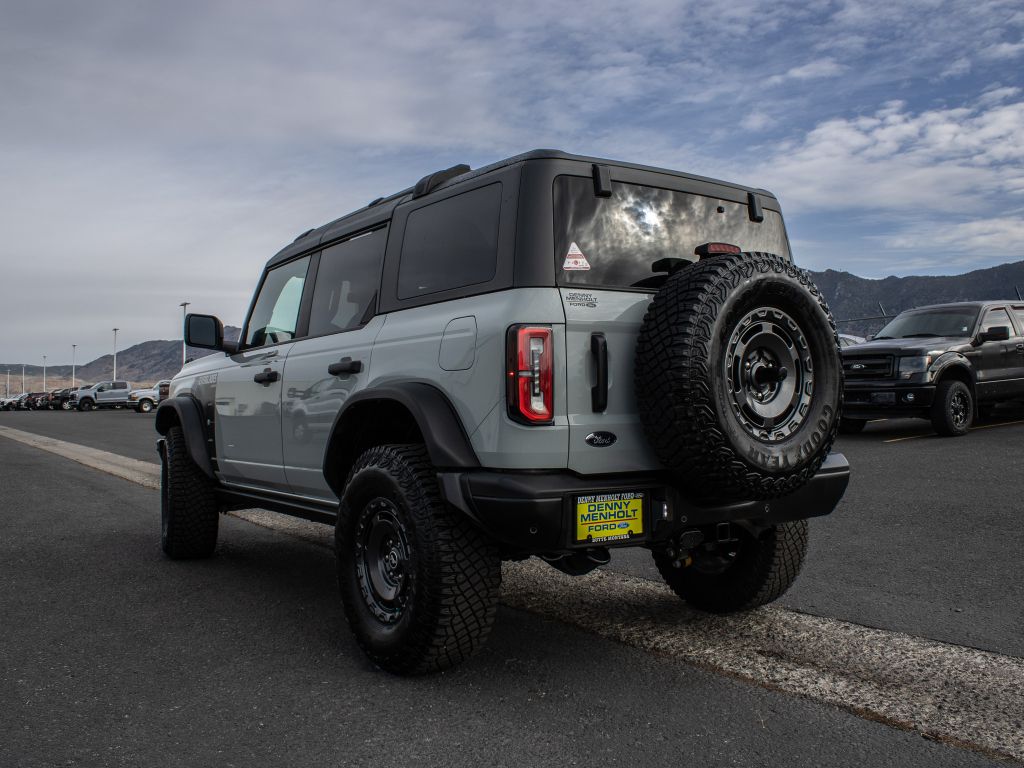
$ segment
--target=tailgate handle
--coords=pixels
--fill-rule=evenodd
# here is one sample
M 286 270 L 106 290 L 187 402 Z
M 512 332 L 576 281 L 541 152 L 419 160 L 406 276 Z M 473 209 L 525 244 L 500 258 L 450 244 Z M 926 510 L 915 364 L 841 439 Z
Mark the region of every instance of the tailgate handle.
M 591 337 L 591 353 L 595 361 L 596 383 L 591 389 L 592 403 L 592 411 L 598 413 L 603 412 L 607 409 L 608 399 L 608 357 L 607 342 L 603 333 L 593 333 Z
M 333 376 L 342 376 L 362 372 L 362 362 L 359 360 L 354 360 L 350 357 L 344 357 L 339 362 L 328 365 L 328 373 Z

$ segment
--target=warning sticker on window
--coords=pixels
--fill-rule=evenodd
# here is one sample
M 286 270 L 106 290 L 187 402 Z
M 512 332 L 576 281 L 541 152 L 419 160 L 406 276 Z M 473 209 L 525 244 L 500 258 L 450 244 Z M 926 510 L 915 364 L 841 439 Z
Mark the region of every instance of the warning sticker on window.
M 590 265 L 585 256 L 576 243 L 572 242 L 563 264 L 563 271 L 585 271 L 591 269 Z

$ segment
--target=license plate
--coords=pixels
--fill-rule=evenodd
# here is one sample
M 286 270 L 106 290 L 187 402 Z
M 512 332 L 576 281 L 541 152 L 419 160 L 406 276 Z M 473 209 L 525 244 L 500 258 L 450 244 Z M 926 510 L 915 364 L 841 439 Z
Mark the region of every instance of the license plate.
M 643 534 L 643 520 L 644 494 L 637 492 L 620 492 L 575 497 L 576 535 L 576 542 L 602 543 L 629 539 Z

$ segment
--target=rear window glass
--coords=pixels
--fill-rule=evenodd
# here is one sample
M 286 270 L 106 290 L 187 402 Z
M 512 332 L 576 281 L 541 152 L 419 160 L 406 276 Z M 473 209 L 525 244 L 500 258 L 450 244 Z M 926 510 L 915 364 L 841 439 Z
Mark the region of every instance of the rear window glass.
M 592 178 L 560 176 L 554 182 L 555 259 L 559 284 L 617 288 L 656 288 L 666 277 L 652 272 L 652 264 L 659 259 L 670 257 L 695 260 L 694 248 L 707 242 L 725 242 L 740 246 L 744 251 L 765 251 L 788 257 L 790 253 L 781 214 L 765 209 L 763 222 L 750 222 L 746 204 L 649 186 L 612 182 L 612 196 L 605 198 L 595 196 Z
M 498 233 L 501 198 L 501 184 L 494 184 L 445 199 L 411 212 L 407 220 L 398 277 L 398 299 L 404 299 L 492 281 L 496 272 Z

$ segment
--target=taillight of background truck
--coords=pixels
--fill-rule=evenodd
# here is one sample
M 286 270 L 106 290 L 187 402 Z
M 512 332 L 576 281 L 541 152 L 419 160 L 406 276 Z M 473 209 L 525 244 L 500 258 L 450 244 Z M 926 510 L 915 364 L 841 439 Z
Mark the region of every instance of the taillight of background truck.
M 519 422 L 534 425 L 553 423 L 553 338 L 551 327 L 520 325 L 509 327 L 507 335 L 507 365 L 506 370 L 508 406 L 509 417 Z

